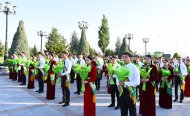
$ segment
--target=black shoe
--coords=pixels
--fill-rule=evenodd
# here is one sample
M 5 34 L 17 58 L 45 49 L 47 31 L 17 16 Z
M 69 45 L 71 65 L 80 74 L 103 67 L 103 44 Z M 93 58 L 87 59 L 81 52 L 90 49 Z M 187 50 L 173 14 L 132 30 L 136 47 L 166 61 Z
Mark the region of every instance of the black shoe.
M 180 99 L 180 103 L 183 103 L 182 99 L 181 101 Z
M 13 79 L 13 81 L 17 81 L 17 79 Z
M 27 85 L 25 83 L 21 83 L 20 85 Z
M 39 90 L 38 90 L 34 92 L 39 92 Z
M 118 106 L 116 106 L 115 109 L 116 110 L 120 109 L 120 107 Z
M 39 91 L 38 93 L 43 93 L 43 91 Z
M 178 100 L 179 99 L 174 99 L 173 102 L 177 102 Z
M 61 101 L 61 102 L 58 103 L 61 104 L 65 103 L 65 101 Z
M 74 93 L 74 94 L 78 94 L 78 91 L 77 91 L 75 92 Z
M 74 92 L 74 94 L 76 94 L 80 95 L 80 92 L 76 91 L 78 92 Z
M 113 104 L 111 104 L 107 107 L 114 107 L 116 105 Z
M 65 105 L 61 105 L 64 107 L 71 105 L 68 103 L 63 104 Z

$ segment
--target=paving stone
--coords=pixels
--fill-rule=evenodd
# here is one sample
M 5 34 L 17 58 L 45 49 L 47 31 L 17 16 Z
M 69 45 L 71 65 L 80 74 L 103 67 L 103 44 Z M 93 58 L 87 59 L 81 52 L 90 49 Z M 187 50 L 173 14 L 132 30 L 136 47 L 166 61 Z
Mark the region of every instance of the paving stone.
M 83 116 L 83 94 L 79 95 L 73 94 L 76 90 L 76 83 L 72 84 L 71 85 L 71 101 L 70 106 L 66 107 L 63 107 L 57 103 L 61 101 L 62 101 L 62 94 L 60 84 L 56 85 L 56 95 L 54 100 L 49 100 L 45 99 L 46 97 L 46 85 L 45 83 L 44 89 L 44 93 L 40 94 L 39 94 L 34 91 L 38 90 L 38 83 L 35 79 L 35 89 L 27 89 L 26 86 L 20 86 L 18 82 L 10 80 L 9 80 L 7 76 L 4 76 L 0 75 L 0 97 L 1 95 L 0 102 L 0 116 L 54 116 Z M 109 115 L 115 116 L 119 116 L 120 114 L 120 110 L 114 110 L 114 108 L 110 108 L 106 107 L 110 104 L 111 101 L 110 94 L 107 94 L 106 89 L 106 80 L 104 77 L 101 82 L 102 86 L 100 90 L 100 91 L 97 92 L 96 115 L 99 116 L 111 116 Z M 159 93 L 157 93 L 156 98 L 156 112 L 157 116 L 189 116 L 190 112 L 190 98 L 186 97 L 185 96 L 184 103 L 173 103 L 173 108 L 171 109 L 164 109 L 159 107 L 158 102 Z M 138 101 L 136 105 L 137 107 L 137 114 L 139 111 L 139 103 Z

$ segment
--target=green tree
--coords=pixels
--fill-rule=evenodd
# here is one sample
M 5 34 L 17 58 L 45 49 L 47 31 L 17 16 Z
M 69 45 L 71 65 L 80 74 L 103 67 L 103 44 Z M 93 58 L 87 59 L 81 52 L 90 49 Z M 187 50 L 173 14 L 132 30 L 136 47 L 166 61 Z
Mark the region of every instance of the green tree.
M 35 55 L 36 56 L 38 52 L 38 51 L 35 43 L 33 50 L 32 48 L 32 55 Z
M 25 52 L 26 56 L 29 56 L 30 54 L 28 43 L 28 42 L 24 26 L 24 22 L 21 20 L 20 22 L 19 20 L 19 25 L 15 34 L 13 38 L 12 44 L 11 47 L 9 54 L 10 55 L 14 54 L 12 53 L 16 53 L 18 54 L 22 52 Z
M 114 51 L 110 49 L 106 49 L 105 56 L 113 56 L 114 55 Z
M 89 43 L 87 42 L 85 30 L 86 29 L 82 29 L 81 37 L 78 45 L 78 51 L 77 49 L 78 53 L 78 54 L 89 55 Z
M 1 41 L 0 39 L 0 56 L 2 57 L 4 54 L 4 46 L 2 42 Z
M 54 53 L 54 52 L 59 54 L 60 55 L 62 51 L 67 50 L 68 46 L 65 38 L 60 34 L 59 34 L 57 29 L 53 27 L 50 34 L 49 33 L 48 40 L 45 44 L 46 50 L 44 50 L 50 53 Z
M 78 34 L 74 31 L 72 34 L 70 45 L 70 53 L 73 53 L 71 54 L 75 53 L 76 54 L 77 53 L 77 49 L 79 48 L 77 48 L 79 41 L 77 35 Z
M 119 51 L 119 57 L 120 57 L 124 54 L 122 53 L 129 52 L 128 47 L 126 40 L 126 36 L 125 38 L 124 36 L 122 44 Z
M 119 37 L 118 37 L 116 42 L 115 45 L 116 46 L 115 50 L 115 54 L 118 55 L 120 50 L 121 45 L 121 41 Z
M 89 51 L 90 55 L 95 56 L 97 55 L 97 51 L 93 48 L 92 49 L 89 45 Z
M 108 47 L 109 43 L 109 39 L 110 35 L 109 32 L 108 21 L 106 17 L 105 16 L 104 14 L 103 16 L 102 23 L 101 27 L 100 27 L 98 32 L 99 36 L 99 38 L 98 45 L 101 50 L 103 53 L 104 55 L 107 47 Z

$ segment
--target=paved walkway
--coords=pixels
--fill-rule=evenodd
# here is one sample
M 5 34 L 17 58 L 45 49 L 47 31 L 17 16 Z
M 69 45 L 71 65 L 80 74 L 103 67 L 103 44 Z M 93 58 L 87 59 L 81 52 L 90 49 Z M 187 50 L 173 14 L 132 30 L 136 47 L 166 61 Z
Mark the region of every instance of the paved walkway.
M 29 90 L 25 87 L 27 86 L 20 86 L 18 82 L 10 80 L 9 80 L 7 76 L 0 76 L 0 116 L 41 116 L 45 115 L 46 116 L 83 116 L 83 95 L 75 95 L 73 94 L 76 89 L 76 85 L 75 83 L 71 85 L 71 105 L 68 107 L 63 107 L 57 103 L 60 102 L 62 97 L 60 85 L 58 84 L 57 83 L 56 90 L 56 99 L 54 100 L 47 100 L 45 99 L 46 93 L 46 83 L 45 86 L 45 92 L 41 94 L 39 94 L 34 91 L 38 89 L 37 82 L 36 80 L 35 83 L 35 87 L 37 88 Z M 96 109 L 97 116 L 117 116 L 121 115 L 119 110 L 115 111 L 113 108 L 109 108 L 107 107 L 110 103 L 110 95 L 106 93 L 106 87 L 105 85 L 106 81 L 104 78 L 101 83 L 104 85 L 101 89 L 97 94 L 97 98 Z M 190 116 L 190 98 L 185 98 L 184 103 L 180 104 L 181 103 L 173 103 L 173 108 L 171 109 L 164 109 L 160 108 L 157 104 L 156 108 L 156 112 L 157 116 Z M 137 103 L 137 113 L 139 110 L 139 103 Z M 156 98 L 157 102 L 156 103 L 158 103 L 158 93 Z

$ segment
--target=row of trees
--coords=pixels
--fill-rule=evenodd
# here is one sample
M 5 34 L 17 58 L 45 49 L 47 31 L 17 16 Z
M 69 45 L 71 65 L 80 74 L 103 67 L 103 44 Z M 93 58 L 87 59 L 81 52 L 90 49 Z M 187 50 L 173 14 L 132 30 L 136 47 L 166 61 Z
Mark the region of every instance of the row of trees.
M 63 35 L 61 35 L 55 27 L 53 27 L 50 33 L 47 37 L 48 41 L 45 44 L 45 48 L 44 52 L 50 52 L 50 53 L 54 52 L 60 54 L 63 50 L 67 50 L 68 51 L 72 54 L 82 54 L 86 55 L 93 54 L 91 55 L 100 54 L 92 47 L 91 47 L 87 40 L 85 29 L 82 29 L 80 41 L 79 38 L 78 40 L 77 33 L 74 31 L 71 36 L 70 43 L 67 43 L 67 42 Z M 108 46 L 110 42 L 110 36 L 109 31 L 108 20 L 104 14 L 103 16 L 102 23 L 100 27 L 99 26 L 98 36 L 99 34 L 98 39 L 99 37 L 98 45 L 104 55 L 112 55 L 116 54 L 120 56 L 123 52 L 128 51 L 128 46 L 126 42 L 126 38 L 124 38 L 122 43 L 121 44 L 121 40 L 118 38 L 115 44 L 116 45 L 116 49 L 115 50 L 107 49 Z M 35 44 L 33 48 L 29 48 L 28 43 L 28 42 L 24 26 L 24 22 L 21 20 L 19 23 L 17 30 L 13 38 L 12 44 L 10 49 L 9 51 L 9 55 L 11 55 L 14 53 L 18 53 L 25 52 L 27 55 L 28 57 L 31 53 L 32 54 L 36 55 L 38 51 L 36 46 Z M 2 52 L 1 51 L 1 42 L 0 44 L 0 55 L 4 53 Z M 2 45 L 2 49 L 4 48 Z
M 50 33 L 47 38 L 48 40 L 45 44 L 45 48 L 44 52 L 50 52 L 50 53 L 54 52 L 60 54 L 63 50 L 67 50 L 68 51 L 72 54 L 82 54 L 86 55 L 90 54 L 93 55 L 100 54 L 94 48 L 90 47 L 90 45 L 87 41 L 87 40 L 84 28 L 81 33 L 81 36 L 80 41 L 77 36 L 77 33 L 74 31 L 71 36 L 71 40 L 69 44 L 67 42 L 63 35 L 60 34 L 57 29 L 53 27 Z M 124 37 L 122 41 L 119 37 L 118 37 L 115 44 L 115 50 L 107 49 L 108 46 L 110 42 L 109 40 L 110 38 L 107 18 L 103 14 L 102 24 L 98 31 L 99 37 L 98 45 L 105 56 L 117 55 L 120 57 L 124 52 L 129 51 L 129 49 L 126 40 L 128 38 Z M 17 30 L 13 38 L 12 44 L 10 49 L 9 50 L 9 55 L 11 55 L 14 53 L 18 53 L 25 52 L 27 55 L 28 56 L 32 54 L 35 55 L 37 55 L 38 50 L 35 44 L 33 48 L 29 48 L 28 43 L 28 42 L 24 26 L 24 22 L 21 20 L 19 23 Z M 4 46 L 2 42 L 0 40 L 0 56 L 3 56 L 4 54 Z M 163 55 L 163 52 L 156 51 L 153 56 L 154 58 L 159 57 Z M 179 56 L 178 55 L 176 52 L 173 57 Z M 132 52 L 134 54 L 136 53 L 131 51 L 129 52 Z

